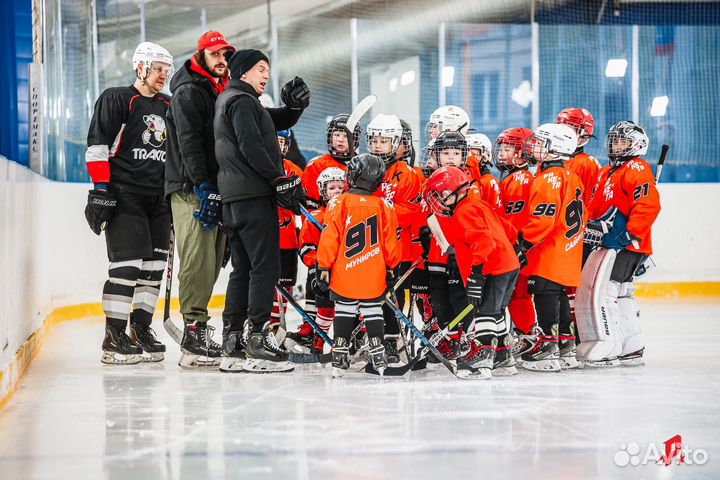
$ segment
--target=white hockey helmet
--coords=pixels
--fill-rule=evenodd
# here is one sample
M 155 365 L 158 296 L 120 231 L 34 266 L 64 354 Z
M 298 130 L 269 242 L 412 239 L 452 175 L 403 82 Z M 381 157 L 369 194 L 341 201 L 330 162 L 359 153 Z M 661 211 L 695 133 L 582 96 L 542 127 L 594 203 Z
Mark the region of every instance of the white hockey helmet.
M 480 133 L 470 133 L 465 136 L 467 143 L 469 150 L 478 150 L 480 155 L 486 159 L 486 161 L 491 161 L 492 157 L 492 143 L 490 139 L 487 135 Z M 484 159 L 478 158 L 479 162 Z
M 532 137 L 527 140 L 528 150 L 532 149 L 533 157 L 534 161 L 541 162 L 548 160 L 568 160 L 577 148 L 578 142 L 578 136 L 574 129 L 564 124 L 546 123 L 536 128 Z
M 132 58 L 133 66 L 133 70 L 137 71 L 139 64 L 144 63 L 146 71 L 151 67 L 153 62 L 160 62 L 168 64 L 171 68 L 173 65 L 173 57 L 165 48 L 157 44 L 150 42 L 141 42 L 136 48 Z
M 326 191 L 326 187 L 328 183 L 336 181 L 341 182 L 347 182 L 347 177 L 346 172 L 342 169 L 338 167 L 328 167 L 319 174 L 316 182 L 320 193 L 323 199 L 327 200 Z
M 459 132 L 466 136 L 470 125 L 470 119 L 468 114 L 460 107 L 453 105 L 448 105 L 436 109 L 430 117 L 429 126 L 436 125 L 438 129 L 438 134 L 447 131 L 452 131 Z
M 649 138 L 644 128 L 630 121 L 620 121 L 611 127 L 608 133 L 606 141 L 606 149 L 611 165 L 618 165 L 631 158 L 646 154 L 649 146 Z
M 403 131 L 402 125 L 398 117 L 394 115 L 379 114 L 366 126 L 366 142 L 370 153 L 379 157 L 387 165 L 395 161 L 395 155 L 402 139 Z M 392 146 L 391 152 L 380 153 L 373 150 L 372 139 L 376 137 L 390 138 Z

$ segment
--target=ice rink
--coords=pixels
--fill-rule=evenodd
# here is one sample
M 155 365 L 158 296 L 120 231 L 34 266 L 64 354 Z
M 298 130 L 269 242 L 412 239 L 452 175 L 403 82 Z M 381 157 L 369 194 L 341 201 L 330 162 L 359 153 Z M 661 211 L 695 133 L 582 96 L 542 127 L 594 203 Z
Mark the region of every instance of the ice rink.
M 458 380 L 441 367 L 400 378 L 381 379 L 362 374 L 332 380 L 329 369 L 304 365 L 291 374 L 263 375 L 182 371 L 177 365 L 178 351 L 157 322 L 156 329 L 170 347 L 164 363 L 133 366 L 104 366 L 99 363 L 103 325 L 100 318 L 63 323 L 55 328 L 21 382 L 20 388 L 0 416 L 0 479 L 116 479 L 139 480 L 234 478 L 269 479 L 413 479 L 550 478 L 554 479 L 677 478 L 720 478 L 720 331 L 720 304 L 655 302 L 639 303 L 647 344 L 646 367 L 555 373 L 522 372 L 514 377 L 472 382 Z M 680 434 L 684 447 L 708 452 L 705 464 L 617 466 L 616 461 L 641 461 L 651 443 L 663 448 L 663 441 Z

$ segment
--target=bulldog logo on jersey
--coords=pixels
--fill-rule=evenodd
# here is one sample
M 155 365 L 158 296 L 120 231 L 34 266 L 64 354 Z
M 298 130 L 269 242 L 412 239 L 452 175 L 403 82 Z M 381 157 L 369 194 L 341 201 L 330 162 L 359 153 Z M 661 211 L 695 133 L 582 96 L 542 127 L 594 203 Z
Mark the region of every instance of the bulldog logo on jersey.
M 164 119 L 158 115 L 152 114 L 148 115 L 143 115 L 143 122 L 147 125 L 147 129 L 142 133 L 142 139 L 144 144 L 149 144 L 156 148 L 160 148 L 164 143 L 167 136 L 166 124 Z

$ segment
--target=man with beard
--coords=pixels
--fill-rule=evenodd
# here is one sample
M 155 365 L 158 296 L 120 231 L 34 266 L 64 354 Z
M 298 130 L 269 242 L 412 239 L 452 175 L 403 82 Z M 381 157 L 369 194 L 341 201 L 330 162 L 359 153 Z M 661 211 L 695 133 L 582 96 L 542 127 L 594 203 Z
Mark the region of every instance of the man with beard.
M 223 261 L 226 238 L 218 228 L 221 217 L 220 195 L 217 188 L 218 165 L 215 157 L 213 123 L 216 97 L 226 88 L 229 79 L 227 59 L 235 50 L 218 31 L 209 31 L 200 37 L 196 53 L 179 68 L 169 84 L 173 94 L 167 117 L 169 136 L 165 181 L 165 194 L 171 201 L 175 237 L 180 263 L 178 278 L 180 310 L 185 325 L 181 349 L 183 354 L 179 366 L 186 368 L 219 365 L 221 346 L 212 340 L 207 330 L 208 304 Z

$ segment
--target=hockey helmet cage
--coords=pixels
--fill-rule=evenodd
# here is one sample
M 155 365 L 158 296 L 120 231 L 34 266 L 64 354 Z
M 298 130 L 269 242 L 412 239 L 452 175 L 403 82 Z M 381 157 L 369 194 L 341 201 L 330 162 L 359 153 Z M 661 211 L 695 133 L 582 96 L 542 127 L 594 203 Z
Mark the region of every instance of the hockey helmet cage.
M 620 121 L 611 127 L 606 138 L 606 150 L 611 165 L 616 166 L 632 158 L 646 154 L 649 146 L 649 138 L 644 128 L 630 121 Z
M 326 141 L 329 154 L 335 159 L 344 163 L 349 160 L 354 152 L 356 152 L 359 147 L 359 143 L 362 132 L 360 125 L 356 125 L 352 134 L 352 148 L 348 148 L 348 152 L 339 152 L 333 145 L 333 132 L 343 132 L 349 137 L 349 132 L 347 128 L 347 123 L 349 119 L 349 114 L 338 114 L 329 121 L 326 130 Z M 348 147 L 350 147 L 349 140 L 348 138 Z
M 353 157 L 347 165 L 348 169 L 347 176 L 350 187 L 359 189 L 373 194 L 380 186 L 384 178 L 385 172 L 385 164 L 378 156 L 366 153 Z

